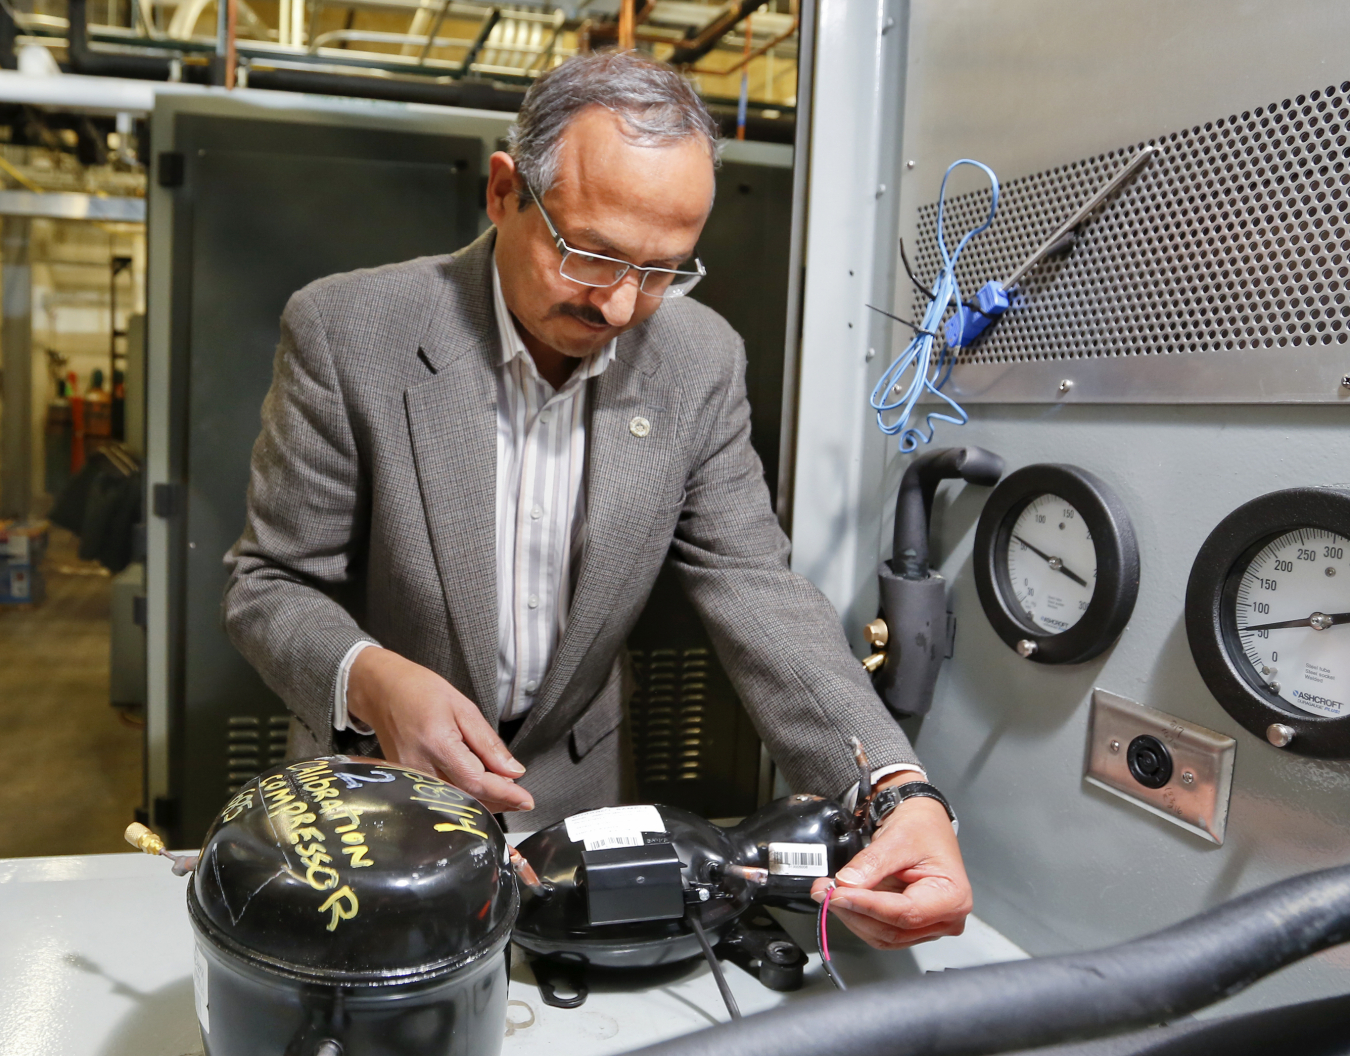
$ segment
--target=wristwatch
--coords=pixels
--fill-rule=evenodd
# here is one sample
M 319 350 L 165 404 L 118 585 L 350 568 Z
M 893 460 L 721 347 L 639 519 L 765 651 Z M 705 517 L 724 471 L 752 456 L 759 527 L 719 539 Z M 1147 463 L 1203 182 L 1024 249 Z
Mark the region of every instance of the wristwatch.
M 919 797 L 935 799 L 943 806 L 954 828 L 958 827 L 957 817 L 945 796 L 934 786 L 925 782 L 914 781 L 884 789 L 873 796 L 869 809 L 869 820 L 874 831 L 904 800 Z

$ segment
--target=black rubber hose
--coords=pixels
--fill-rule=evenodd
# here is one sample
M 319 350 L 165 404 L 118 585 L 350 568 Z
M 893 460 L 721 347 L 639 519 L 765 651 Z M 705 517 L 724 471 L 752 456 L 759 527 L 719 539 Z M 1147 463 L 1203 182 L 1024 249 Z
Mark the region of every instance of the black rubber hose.
M 847 992 L 814 997 L 636 1051 L 632 1056 L 905 1056 L 979 1056 L 1107 1035 L 1171 1020 L 1236 993 L 1279 968 L 1350 938 L 1350 865 L 1276 883 L 1151 935 L 1097 951 L 958 970 L 898 982 L 855 986 Z
M 929 572 L 929 522 L 933 500 L 938 484 L 945 479 L 961 478 L 970 483 L 986 486 L 996 485 L 1005 464 L 999 456 L 979 447 L 937 449 L 916 457 L 908 466 L 900 484 L 896 502 L 891 568 L 896 574 L 908 579 L 925 579 Z

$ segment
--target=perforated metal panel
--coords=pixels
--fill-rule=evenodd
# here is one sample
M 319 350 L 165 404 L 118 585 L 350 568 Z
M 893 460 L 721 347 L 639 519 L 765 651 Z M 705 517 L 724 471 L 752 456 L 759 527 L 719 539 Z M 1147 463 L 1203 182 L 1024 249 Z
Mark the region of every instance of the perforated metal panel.
M 1350 361 L 1350 86 L 1348 81 L 1151 139 L 1158 151 L 1149 165 L 1095 216 L 1069 251 L 1036 267 L 1020 284 L 1012 307 L 984 339 L 959 357 L 953 390 L 966 399 L 1216 400 L 1337 400 L 1350 395 L 1340 382 Z M 963 295 L 969 299 L 987 279 L 1006 277 L 1064 220 L 1144 145 L 1136 144 L 1004 183 L 995 224 L 969 244 L 957 267 Z M 949 246 L 987 214 L 988 189 L 949 199 L 943 222 Z M 935 237 L 937 202 L 920 208 L 915 266 L 924 282 L 931 281 L 939 262 Z M 1138 358 L 1189 360 L 1184 366 L 1129 379 L 1130 365 L 1093 366 L 1093 361 Z M 1019 370 L 1019 364 L 1065 364 L 1047 369 Z

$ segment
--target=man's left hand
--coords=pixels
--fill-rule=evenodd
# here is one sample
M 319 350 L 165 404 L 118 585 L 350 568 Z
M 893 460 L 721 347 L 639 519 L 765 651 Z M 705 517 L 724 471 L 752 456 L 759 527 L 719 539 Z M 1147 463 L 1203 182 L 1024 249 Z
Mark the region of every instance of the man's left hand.
M 876 949 L 898 949 L 943 936 L 960 935 L 972 906 L 972 894 L 952 824 L 941 804 L 927 797 L 915 797 L 900 803 L 875 832 L 872 842 L 836 875 L 830 908 L 848 928 Z M 812 897 L 819 903 L 830 881 L 822 877 L 813 884 Z

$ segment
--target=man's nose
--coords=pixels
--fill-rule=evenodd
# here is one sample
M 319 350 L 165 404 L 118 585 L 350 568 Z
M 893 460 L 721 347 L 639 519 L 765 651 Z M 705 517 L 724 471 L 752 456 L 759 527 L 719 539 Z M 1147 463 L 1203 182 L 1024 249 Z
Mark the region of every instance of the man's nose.
M 633 315 L 642 274 L 630 272 L 623 280 L 613 286 L 597 289 L 590 300 L 601 311 L 609 325 L 613 327 L 622 327 L 629 323 Z

